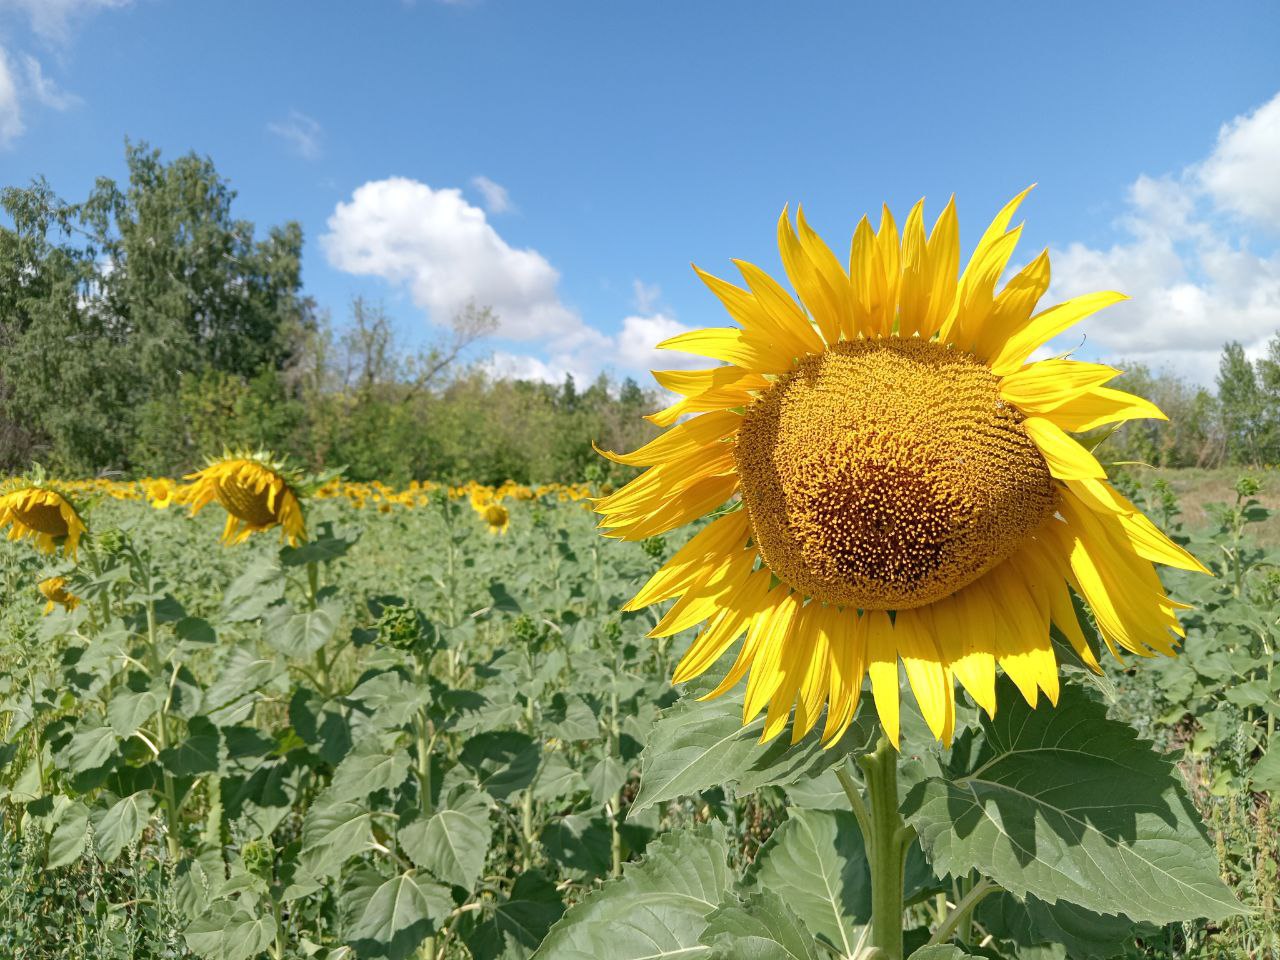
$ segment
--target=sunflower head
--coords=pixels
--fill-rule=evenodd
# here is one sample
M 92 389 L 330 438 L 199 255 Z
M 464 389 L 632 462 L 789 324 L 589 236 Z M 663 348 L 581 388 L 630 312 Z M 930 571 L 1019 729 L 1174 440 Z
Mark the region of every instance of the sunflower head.
M 161 510 L 166 509 L 173 503 L 178 490 L 177 486 L 170 478 L 156 478 L 143 481 L 143 486 L 147 500 L 154 509 Z
M 43 615 L 49 615 L 58 604 L 68 611 L 75 609 L 80 604 L 80 599 L 68 590 L 66 577 L 56 576 L 41 580 L 37 585 L 39 591 L 47 601 L 43 611 Z
M 491 534 L 506 534 L 509 528 L 510 520 L 509 512 L 501 503 L 491 502 L 483 511 L 481 515 Z
M 884 729 L 897 742 L 901 668 L 935 736 L 951 738 L 957 680 L 986 712 L 994 714 L 996 668 L 1003 669 L 1033 707 L 1041 694 L 1056 703 L 1059 686 L 1052 625 L 1095 670 L 1096 658 L 1073 611 L 1072 590 L 1090 604 L 1102 638 L 1113 651 L 1172 654 L 1182 631 L 1152 563 L 1204 570 L 1110 485 L 1100 461 L 1072 435 L 1130 419 L 1164 416 L 1149 402 L 1107 387 L 1116 369 L 1066 358 L 1030 360 L 1045 342 L 1123 295 L 1099 292 L 1037 311 L 1050 279 L 1046 252 L 998 287 L 1022 228 L 1008 226 L 1026 191 L 1000 211 L 960 273 L 958 222 L 951 202 L 927 233 L 920 202 L 900 230 L 886 207 L 875 230 L 864 217 L 854 232 L 847 261 L 840 260 L 797 213 L 795 225 L 784 209 L 777 230 L 782 261 L 796 296 L 754 265 L 738 261 L 743 287 L 698 271 L 738 325 L 685 333 L 661 344 L 722 363 L 704 370 L 654 372 L 659 384 L 681 399 L 648 419 L 669 430 L 631 454 L 604 456 L 646 472 L 595 504 L 607 536 L 641 541 L 718 512 L 642 589 L 627 609 L 677 598 L 652 632 L 662 637 L 702 624 L 674 677 L 681 682 L 704 672 L 743 637 L 717 695 L 747 677 L 744 723 L 767 708 L 764 736 L 777 735 L 793 715 L 792 737 L 804 736 L 825 713 L 824 738 L 832 743 L 852 719 L 868 676 Z
M 228 545 L 242 543 L 252 534 L 280 527 L 282 540 L 293 546 L 307 538 L 297 487 L 297 479 L 291 475 L 283 463 L 274 461 L 267 453 L 226 454 L 199 471 L 186 477 L 191 482 L 178 493 L 180 501 L 189 505 L 193 516 L 211 502 L 217 501 L 228 514 L 221 541 Z
M 60 546 L 65 556 L 75 559 L 80 539 L 87 529 L 77 509 L 67 497 L 46 483 L 28 483 L 19 479 L 0 498 L 0 529 L 7 529 L 7 538 L 12 541 L 27 539 L 41 552 L 52 555 Z

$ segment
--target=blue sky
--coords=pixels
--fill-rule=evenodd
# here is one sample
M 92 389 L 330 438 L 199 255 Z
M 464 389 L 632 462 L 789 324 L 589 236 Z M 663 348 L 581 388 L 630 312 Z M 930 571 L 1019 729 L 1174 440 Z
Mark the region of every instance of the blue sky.
M 658 336 L 725 320 L 687 264 L 727 274 L 731 256 L 777 268 L 773 230 L 783 203 L 802 201 L 812 223 L 842 250 L 859 216 L 887 201 L 901 217 L 922 194 L 932 215 L 956 192 L 964 238 L 971 243 L 1004 200 L 1032 181 L 1021 260 L 1050 245 L 1055 254 L 1055 295 L 1114 285 L 1136 298 L 1089 325 L 1084 355 L 1134 358 L 1210 381 L 1222 339 L 1235 336 L 1257 353 L 1280 323 L 1280 62 L 1280 13 L 1270 1 L 1224 5 L 1161 3 L 998 4 L 466 2 L 223 0 L 0 0 L 0 183 L 23 183 L 43 173 L 63 197 L 81 199 L 97 175 L 121 175 L 124 137 L 146 140 L 171 156 L 190 150 L 209 155 L 239 193 L 235 212 L 264 226 L 296 218 L 306 231 L 305 286 L 340 322 L 355 293 L 382 299 L 408 343 L 423 342 L 468 297 L 499 306 L 505 334 L 484 346 L 502 370 L 546 376 L 642 371 L 655 362 L 647 345 Z

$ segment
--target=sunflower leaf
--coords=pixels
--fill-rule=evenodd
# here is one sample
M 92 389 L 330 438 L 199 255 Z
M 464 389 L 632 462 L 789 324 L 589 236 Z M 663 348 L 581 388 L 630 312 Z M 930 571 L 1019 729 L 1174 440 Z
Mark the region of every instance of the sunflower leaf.
M 1019 951 L 1049 944 L 1059 944 L 1073 960 L 1107 960 L 1124 952 L 1124 945 L 1136 934 L 1134 922 L 1126 918 L 1100 914 L 1064 901 L 1050 905 L 1030 894 L 1023 903 L 1005 892 L 980 902 L 974 916 L 995 939 L 1011 944 Z M 1156 928 L 1147 928 L 1148 934 Z
M 626 865 L 622 878 L 605 884 L 569 910 L 553 927 L 534 956 L 536 960 L 579 960 L 605 956 L 613 960 L 659 960 L 668 956 L 690 960 L 711 957 L 711 950 L 699 943 L 709 916 L 729 894 L 732 879 L 722 831 L 715 827 L 671 832 L 652 844 L 644 861 Z
M 1243 908 L 1219 877 L 1217 859 L 1171 761 L 1157 754 L 1126 725 L 1107 717 L 1105 707 L 1076 687 L 1065 686 L 1057 708 L 1030 709 L 1005 677 L 997 696 L 1002 707 L 995 720 L 983 718 L 981 747 L 965 755 L 972 761 L 950 765 L 941 776 L 929 776 L 909 791 L 902 810 L 915 829 L 937 872 L 959 875 L 975 868 L 1019 898 L 1030 893 L 1050 904 L 1064 900 L 1100 913 L 1120 913 L 1135 920 L 1163 923 L 1198 917 L 1218 919 L 1240 912 Z
M 813 936 L 783 898 L 772 891 L 764 890 L 753 894 L 744 901 L 731 900 L 712 913 L 701 939 L 702 943 L 712 948 L 711 960 L 818 960 L 817 947 Z
M 844 956 L 851 956 L 858 941 L 858 926 L 869 920 L 871 911 L 870 875 L 862 837 L 854 814 L 846 811 L 792 809 L 786 821 L 773 833 L 761 849 L 746 878 L 745 888 L 753 892 L 764 888 L 782 897 L 809 930 L 823 937 Z
M 659 714 L 646 739 L 640 760 L 642 785 L 630 810 L 636 814 L 655 804 L 731 783 L 744 793 L 769 785 L 786 785 L 816 777 L 847 756 L 869 751 L 878 732 L 871 709 L 861 711 L 838 743 L 824 750 L 815 731 L 793 746 L 786 732 L 765 744 L 759 743 L 764 721 L 762 716 L 743 727 L 742 716 L 745 691 L 742 685 L 715 700 L 701 701 L 695 698 L 710 688 L 690 683 L 683 697 Z

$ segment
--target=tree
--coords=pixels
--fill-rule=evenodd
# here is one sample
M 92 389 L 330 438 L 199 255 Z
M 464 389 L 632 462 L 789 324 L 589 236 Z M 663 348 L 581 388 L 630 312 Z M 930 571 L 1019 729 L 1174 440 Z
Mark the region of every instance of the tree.
M 1253 367 L 1239 342 L 1233 341 L 1225 345 L 1220 362 L 1217 383 L 1227 457 L 1234 464 L 1255 464 L 1274 458 L 1274 451 L 1265 449 L 1266 433 L 1264 398 Z
M 310 306 L 300 293 L 301 228 L 294 222 L 270 230 L 264 240 L 254 240 L 254 224 L 231 217 L 234 192 L 208 159 L 189 154 L 167 164 L 144 144 L 126 144 L 127 184 L 100 177 L 85 202 L 65 203 L 42 181 L 0 191 L 0 204 L 14 225 L 0 230 L 0 343 L 0 398 L 7 423 L 6 467 L 18 466 L 34 455 L 44 455 L 63 471 L 129 468 L 135 463 L 142 415 L 153 415 L 181 394 L 184 380 L 221 372 L 247 384 L 266 370 L 283 370 L 310 319 Z M 182 434 L 164 440 L 147 424 L 148 446 L 186 447 Z M 13 446 L 15 437 L 26 435 L 25 450 Z

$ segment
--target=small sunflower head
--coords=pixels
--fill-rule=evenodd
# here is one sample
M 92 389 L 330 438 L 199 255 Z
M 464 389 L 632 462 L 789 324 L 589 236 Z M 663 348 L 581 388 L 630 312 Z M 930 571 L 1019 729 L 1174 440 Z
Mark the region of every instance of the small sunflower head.
M 58 604 L 68 611 L 74 610 L 80 604 L 80 598 L 71 593 L 68 588 L 66 578 L 62 576 L 54 576 L 41 581 L 36 585 L 39 591 L 47 601 L 43 611 L 44 615 L 49 615 Z
M 506 534 L 509 528 L 510 518 L 509 512 L 502 504 L 494 502 L 489 504 L 481 514 L 491 534 Z
M 10 541 L 29 540 L 39 551 L 51 555 L 60 547 L 67 558 L 75 559 L 80 539 L 87 529 L 76 507 L 61 493 L 42 483 L 26 485 L 19 483 L 0 496 L 0 529 L 6 529 Z
M 254 533 L 280 527 L 282 540 L 293 546 L 307 538 L 295 477 L 289 474 L 282 463 L 275 462 L 265 453 L 251 454 L 226 454 L 203 469 L 186 477 L 191 483 L 180 492 L 181 502 L 189 504 L 193 515 L 215 500 L 227 511 L 227 520 L 221 541 L 228 546 L 241 543 Z
M 179 488 L 170 478 L 155 478 L 144 481 L 143 485 L 146 497 L 151 506 L 158 510 L 167 509 L 174 501 Z

